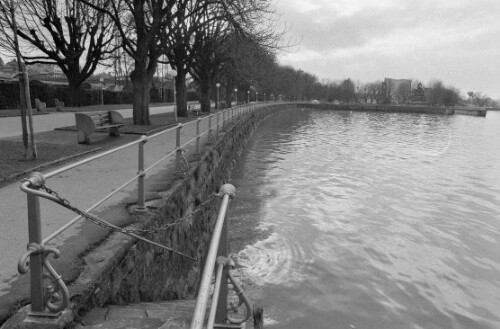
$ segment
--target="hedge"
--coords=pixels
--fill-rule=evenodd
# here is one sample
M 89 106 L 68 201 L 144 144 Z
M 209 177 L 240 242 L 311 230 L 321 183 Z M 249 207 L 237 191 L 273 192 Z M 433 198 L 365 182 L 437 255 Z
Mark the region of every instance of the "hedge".
M 65 102 L 66 106 L 72 106 L 69 97 L 69 91 L 67 86 L 59 85 L 53 85 L 45 84 L 39 81 L 34 80 L 30 82 L 30 91 L 32 107 L 35 108 L 35 99 L 37 98 L 46 103 L 48 107 L 55 107 L 54 98 L 58 99 Z M 0 82 L 0 110 L 5 109 L 15 109 L 20 108 L 19 99 L 19 86 L 17 82 Z M 104 104 L 129 104 L 133 102 L 133 94 L 129 91 L 116 92 L 116 91 L 103 90 L 103 98 Z M 81 106 L 96 105 L 101 104 L 101 90 L 95 89 L 84 89 L 80 89 Z M 153 87 L 150 92 L 150 103 L 164 102 L 161 98 L 161 91 Z M 172 90 L 166 90 L 166 102 L 173 102 L 173 95 Z M 196 93 L 188 93 L 188 100 L 197 100 Z

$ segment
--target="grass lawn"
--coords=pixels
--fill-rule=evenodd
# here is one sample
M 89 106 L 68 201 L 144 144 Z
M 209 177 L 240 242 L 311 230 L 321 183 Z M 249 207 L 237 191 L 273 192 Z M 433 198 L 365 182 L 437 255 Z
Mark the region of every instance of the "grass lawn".
M 83 145 L 76 143 L 71 147 L 49 143 L 37 142 L 37 150 L 38 160 L 24 160 L 23 154 L 24 148 L 22 141 L 12 140 L 0 140 L 0 148 L 2 155 L 0 158 L 0 182 L 13 176 L 35 168 L 54 161 L 58 159 L 84 152 L 91 151 Z

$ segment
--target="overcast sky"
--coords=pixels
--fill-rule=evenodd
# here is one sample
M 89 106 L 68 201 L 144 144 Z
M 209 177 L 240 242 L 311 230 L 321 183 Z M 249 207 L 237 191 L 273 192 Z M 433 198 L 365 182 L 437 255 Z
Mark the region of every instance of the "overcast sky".
M 349 77 L 356 81 L 366 82 L 381 80 L 385 77 L 418 79 L 426 83 L 434 77 L 461 90 L 464 95 L 468 91 L 480 91 L 496 99 L 500 99 L 500 0 L 277 0 L 277 10 L 281 15 L 281 23 L 286 24 L 288 35 L 292 40 L 302 40 L 294 52 L 280 55 L 280 63 L 315 74 L 320 79 L 340 80 Z

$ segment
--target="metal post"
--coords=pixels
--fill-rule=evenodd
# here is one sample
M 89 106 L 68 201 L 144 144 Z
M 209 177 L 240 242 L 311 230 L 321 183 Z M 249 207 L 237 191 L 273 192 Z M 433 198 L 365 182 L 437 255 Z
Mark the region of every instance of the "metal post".
M 222 129 L 224 132 L 226 123 L 226 118 L 225 118 L 227 110 L 226 110 L 221 114 L 223 114 L 222 123 Z
M 196 124 L 196 154 L 201 154 L 200 149 L 200 128 L 201 118 L 198 118 Z
M 212 115 L 211 113 L 208 117 L 208 131 L 209 135 L 213 135 L 212 122 L 213 113 Z
M 216 134 L 218 137 L 219 131 L 219 112 L 217 112 L 216 115 Z
M 216 108 L 218 112 L 220 110 L 219 97 L 219 90 L 221 85 L 219 84 L 221 83 L 216 83 L 217 93 L 217 97 Z
M 144 146 L 148 139 L 146 135 L 141 136 L 141 141 L 138 145 L 138 174 L 140 175 L 138 179 L 138 200 L 136 210 L 140 211 L 144 211 L 146 209 L 145 202 L 145 175 L 144 168 L 145 170 L 144 159 Z
M 182 151 L 180 147 L 180 140 L 182 125 L 183 124 L 179 123 L 176 130 L 176 170 L 180 170 L 180 166 L 182 154 Z
M 43 276 L 43 267 L 42 262 L 43 255 L 40 253 L 30 254 L 30 268 L 31 290 L 31 312 L 42 313 L 45 311 Z M 29 242 L 38 245 L 42 244 L 41 222 L 39 197 L 32 194 L 27 194 L 28 218 Z M 38 189 L 38 186 L 33 186 L 32 189 Z
M 227 265 L 222 271 L 221 283 L 220 288 L 219 296 L 215 318 L 216 323 L 225 323 L 227 318 L 227 291 L 228 275 L 228 271 L 229 267 Z M 224 221 L 222 228 L 218 249 L 217 254 L 218 257 L 222 256 L 227 257 L 229 253 L 228 234 L 228 228 L 227 221 Z

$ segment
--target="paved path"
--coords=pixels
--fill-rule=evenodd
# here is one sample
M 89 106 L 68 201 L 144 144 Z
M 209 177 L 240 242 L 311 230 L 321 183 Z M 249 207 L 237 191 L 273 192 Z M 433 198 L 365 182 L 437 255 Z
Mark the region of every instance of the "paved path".
M 28 241 L 26 195 L 19 189 L 19 182 L 15 182 L 0 188 L 0 231 L 2 235 L 0 242 L 1 255 L 0 260 L 0 320 L 4 317 L 12 305 L 17 301 L 29 299 L 29 288 L 28 275 L 20 276 L 17 272 L 17 263 L 20 257 L 26 250 L 26 245 Z M 86 209 L 115 189 L 137 173 L 137 145 L 48 179 L 46 185 L 53 189 L 76 206 Z M 84 221 L 81 221 L 50 243 L 60 249 L 62 255 L 60 259 L 54 262 L 56 267 L 65 280 L 79 273 L 78 255 L 90 245 L 105 237 L 107 230 Z M 123 224 L 127 219 L 125 204 L 136 201 L 136 183 L 134 183 L 96 209 L 96 214 L 117 224 Z M 41 213 L 44 238 L 75 217 L 73 213 L 45 200 L 41 200 Z M 175 149 L 175 136 L 173 131 L 146 142 L 146 168 L 167 153 Z M 170 157 L 148 173 L 146 184 L 149 189 L 149 195 L 165 190 L 164 179 L 166 172 L 172 172 L 174 158 Z M 46 129 L 67 125 L 66 117 L 71 117 L 69 124 L 73 124 L 74 118 L 73 113 L 58 113 L 36 116 L 36 120 L 43 120 Z M 194 137 L 196 132 L 196 121 L 185 125 L 182 132 L 181 143 L 185 143 Z M 76 132 L 63 132 L 68 134 L 68 143 L 74 143 Z M 0 118 L 0 132 L 8 124 L 4 120 L 12 118 Z M 201 131 L 207 130 L 208 120 L 202 120 Z M 170 111 L 171 107 L 154 108 L 155 111 Z M 122 136 L 125 140 L 136 140 L 137 136 Z M 187 150 L 194 150 L 194 144 L 190 144 Z M 38 121 L 39 129 L 43 126 Z
M 33 124 L 35 133 L 49 131 L 59 127 L 70 126 L 75 124 L 75 119 L 74 112 L 55 112 L 47 115 L 37 115 L 33 116 Z M 15 117 L 0 117 L 0 138 L 16 136 L 21 135 L 21 121 L 19 116 Z M 173 105 L 165 105 L 167 106 L 150 107 L 150 115 L 162 113 L 173 112 Z M 132 117 L 132 108 L 127 108 L 125 109 L 118 110 L 125 118 Z

